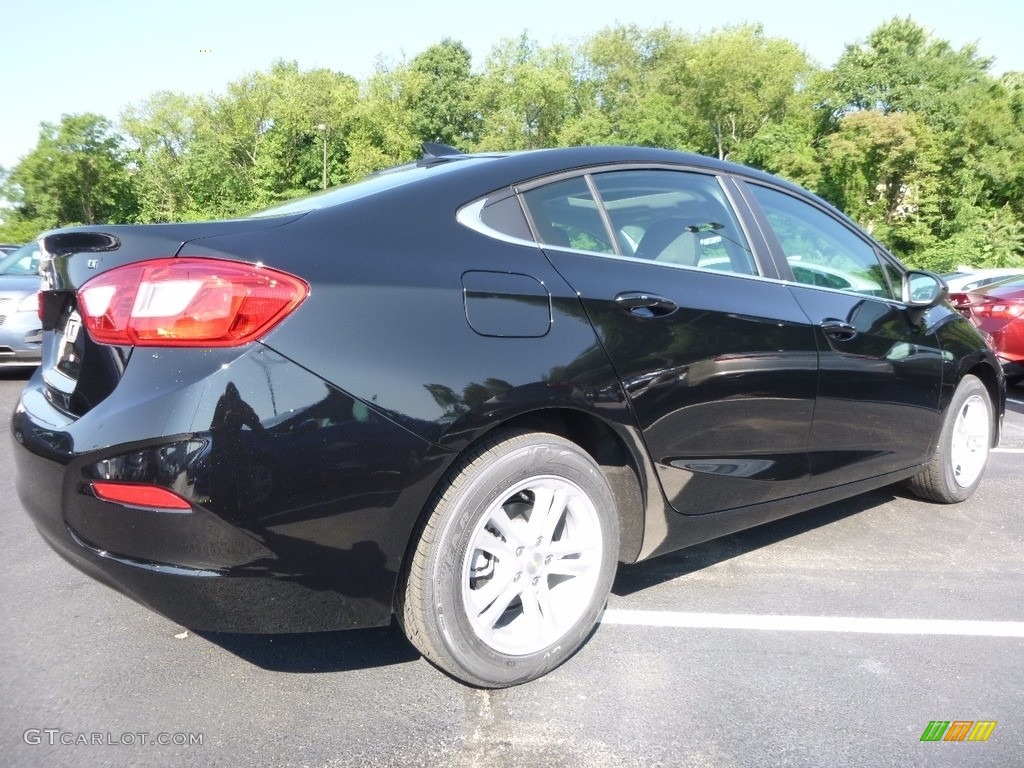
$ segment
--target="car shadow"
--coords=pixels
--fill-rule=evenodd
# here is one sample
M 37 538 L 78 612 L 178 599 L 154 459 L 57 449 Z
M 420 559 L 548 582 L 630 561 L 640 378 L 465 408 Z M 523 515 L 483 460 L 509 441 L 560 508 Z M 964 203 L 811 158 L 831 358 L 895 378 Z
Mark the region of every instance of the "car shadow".
M 389 627 L 326 632 L 262 635 L 193 631 L 197 635 L 256 666 L 270 671 L 304 673 L 353 671 L 415 661 L 421 656 L 407 640 L 393 617 Z M 888 487 L 802 513 L 636 564 L 620 567 L 612 588 L 614 595 L 623 597 L 832 523 L 899 498 L 914 498 L 897 487 Z
M 1024 415 L 1024 384 L 1007 386 L 1007 394 L 1006 411 L 1014 413 Z
M 16 381 L 18 380 L 27 382 L 36 369 L 35 367 L 10 366 L 12 367 L 0 367 L 0 380 L 7 381 Z
M 611 592 L 620 598 L 640 591 L 827 525 L 899 498 L 916 498 L 896 486 L 890 486 L 798 514 L 664 555 L 633 565 L 620 565 Z
M 406 639 L 393 618 L 388 627 L 325 632 L 264 635 L 225 633 L 193 630 L 195 634 L 260 668 L 271 671 L 297 673 L 337 672 L 367 669 L 414 661 L 420 658 L 420 654 Z

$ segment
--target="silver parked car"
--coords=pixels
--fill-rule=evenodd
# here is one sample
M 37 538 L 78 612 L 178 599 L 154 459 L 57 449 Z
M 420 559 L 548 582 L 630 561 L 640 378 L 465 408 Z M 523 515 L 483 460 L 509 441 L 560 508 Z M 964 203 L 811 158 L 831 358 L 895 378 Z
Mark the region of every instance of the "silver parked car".
M 31 242 L 0 258 L 0 366 L 37 366 L 41 360 L 42 324 L 39 318 L 38 304 L 40 251 L 37 243 Z

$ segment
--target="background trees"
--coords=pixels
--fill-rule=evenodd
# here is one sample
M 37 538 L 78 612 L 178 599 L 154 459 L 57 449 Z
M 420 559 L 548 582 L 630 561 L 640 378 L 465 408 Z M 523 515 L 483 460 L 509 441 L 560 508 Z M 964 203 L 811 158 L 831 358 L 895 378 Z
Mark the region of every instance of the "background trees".
M 267 71 L 248 74 L 209 97 L 160 92 L 126 110 L 116 124 L 99 115 L 66 115 L 58 125 L 43 124 L 36 148 L 0 179 L 0 192 L 10 205 L 1 209 L 0 240 L 27 240 L 43 229 L 75 223 L 142 222 L 234 216 L 416 158 L 422 141 L 444 142 L 467 151 L 510 150 L 570 144 L 627 143 L 689 150 L 753 165 L 795 180 L 839 206 L 910 263 L 942 270 L 958 265 L 1024 265 L 1024 73 L 990 74 L 990 62 L 971 45 L 957 50 L 910 19 L 895 18 L 879 26 L 864 41 L 850 45 L 832 69 L 816 68 L 792 41 L 767 37 L 759 26 L 730 27 L 696 35 L 668 27 L 616 26 L 573 45 L 542 46 L 525 35 L 500 41 L 477 69 L 463 43 L 446 38 L 406 62 L 382 62 L 364 82 L 324 69 L 302 71 L 295 62 L 275 62 Z
M 130 181 L 126 160 L 125 140 L 105 118 L 95 114 L 65 115 L 59 124 L 42 123 L 37 146 L 13 168 L 5 182 L 8 199 L 14 203 L 14 212 L 5 218 L 3 237 L 12 240 L 30 239 L 39 230 L 70 223 L 87 224 L 117 220 L 132 221 L 138 213 L 137 199 Z

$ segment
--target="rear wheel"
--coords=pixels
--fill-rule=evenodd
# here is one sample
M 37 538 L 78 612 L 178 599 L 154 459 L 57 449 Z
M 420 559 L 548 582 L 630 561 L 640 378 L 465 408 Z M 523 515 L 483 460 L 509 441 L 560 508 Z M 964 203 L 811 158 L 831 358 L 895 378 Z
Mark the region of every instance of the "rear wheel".
M 962 502 L 973 493 L 980 481 L 987 461 L 992 439 L 993 417 L 991 398 L 984 384 L 975 376 L 967 375 L 960 382 L 947 411 L 936 449 L 930 461 L 921 472 L 909 481 L 910 488 L 917 495 L 930 500 L 946 503 Z
M 618 529 L 611 491 L 597 463 L 576 445 L 550 433 L 503 432 L 470 453 L 454 470 L 436 502 L 411 558 L 397 612 L 408 637 L 428 660 L 463 681 L 484 687 L 503 687 L 538 678 L 573 655 L 591 632 L 606 601 L 617 561 Z

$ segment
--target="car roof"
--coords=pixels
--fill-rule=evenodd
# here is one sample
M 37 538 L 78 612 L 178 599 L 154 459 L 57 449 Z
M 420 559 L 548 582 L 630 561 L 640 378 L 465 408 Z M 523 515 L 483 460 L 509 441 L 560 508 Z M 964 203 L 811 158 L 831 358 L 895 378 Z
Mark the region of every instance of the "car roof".
M 621 165 L 664 165 L 694 168 L 738 175 L 767 182 L 813 198 L 825 205 L 830 205 L 795 184 L 752 168 L 701 155 L 655 148 L 611 145 L 540 149 L 501 153 L 425 155 L 422 160 L 383 170 L 359 181 L 275 206 L 253 214 L 257 216 L 277 215 L 329 208 L 372 195 L 422 183 L 450 186 L 467 193 L 467 200 L 502 188 L 536 179 L 595 167 Z

